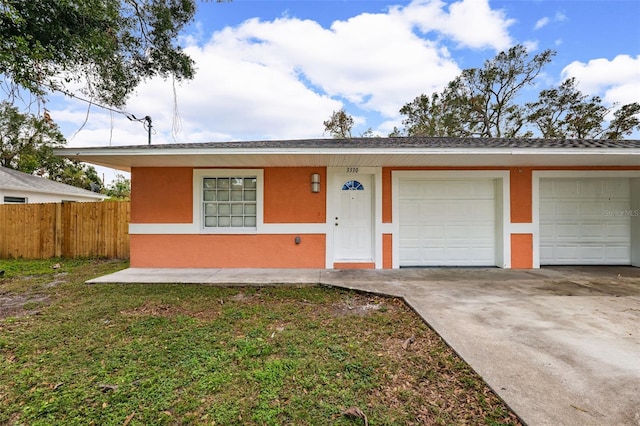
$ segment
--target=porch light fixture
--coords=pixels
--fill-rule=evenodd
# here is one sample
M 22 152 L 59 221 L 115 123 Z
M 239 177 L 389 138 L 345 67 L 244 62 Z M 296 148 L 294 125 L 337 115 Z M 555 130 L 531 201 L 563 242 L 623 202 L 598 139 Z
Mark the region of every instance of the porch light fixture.
M 320 191 L 320 175 L 316 173 L 315 173 L 311 175 L 311 192 L 314 193 L 319 193 Z

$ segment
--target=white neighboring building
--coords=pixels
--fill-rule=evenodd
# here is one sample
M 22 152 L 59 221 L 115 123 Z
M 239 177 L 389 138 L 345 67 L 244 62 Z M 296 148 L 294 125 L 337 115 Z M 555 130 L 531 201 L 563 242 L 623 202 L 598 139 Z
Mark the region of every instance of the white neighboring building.
M 11 169 L 0 167 L 0 204 L 9 204 L 75 202 L 90 202 L 101 201 L 109 197 L 105 195 L 93 192 L 80 188 L 24 173 Z

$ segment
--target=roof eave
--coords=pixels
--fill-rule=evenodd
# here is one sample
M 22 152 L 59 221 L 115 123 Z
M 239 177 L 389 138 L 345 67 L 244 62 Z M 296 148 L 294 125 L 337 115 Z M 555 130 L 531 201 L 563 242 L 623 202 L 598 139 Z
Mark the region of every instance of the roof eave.
M 128 171 L 133 167 L 157 167 L 164 166 L 181 167 L 221 167 L 223 163 L 226 167 L 245 166 L 255 167 L 266 166 L 332 166 L 345 164 L 356 165 L 354 162 L 367 160 L 368 165 L 391 166 L 402 164 L 417 166 L 421 161 L 428 165 L 435 163 L 444 166 L 464 166 L 472 163 L 477 166 L 481 159 L 487 159 L 487 166 L 502 165 L 528 165 L 532 162 L 542 165 L 549 163 L 573 165 L 583 162 L 585 166 L 594 165 L 616 165 L 623 157 L 625 166 L 640 166 L 640 149 L 630 148 L 441 148 L 380 148 L 376 149 L 348 148 L 294 148 L 290 149 L 276 148 L 245 149 L 239 148 L 156 148 L 152 150 L 126 147 L 115 149 L 85 148 L 56 150 L 56 154 L 94 164 Z

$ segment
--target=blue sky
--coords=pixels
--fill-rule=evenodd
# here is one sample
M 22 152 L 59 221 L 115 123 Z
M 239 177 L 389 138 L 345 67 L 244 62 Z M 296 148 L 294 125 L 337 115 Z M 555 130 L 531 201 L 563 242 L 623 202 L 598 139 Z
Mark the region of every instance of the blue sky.
M 386 136 L 393 127 L 401 125 L 400 107 L 422 93 L 438 92 L 464 68 L 479 67 L 486 60 L 516 44 L 525 44 L 534 54 L 546 49 L 557 50 L 557 55 L 526 96 L 534 96 L 541 90 L 575 75 L 584 94 L 601 96 L 607 105 L 640 101 L 640 0 L 582 0 L 560 1 L 536 0 L 472 0 L 358 1 L 308 0 L 300 1 L 237 0 L 226 3 L 199 1 L 196 20 L 183 35 L 181 43 L 196 61 L 198 71 L 195 80 L 174 85 L 159 78 L 143 84 L 124 109 L 138 116 L 152 116 L 154 127 L 153 144 L 263 139 L 295 139 L 323 137 L 323 121 L 343 106 L 356 120 L 355 136 L 370 128 L 377 134 Z M 139 123 L 132 123 L 122 116 L 92 107 L 87 118 L 87 105 L 55 95 L 48 107 L 54 120 L 60 124 L 71 146 L 137 145 L 147 143 L 146 132 Z

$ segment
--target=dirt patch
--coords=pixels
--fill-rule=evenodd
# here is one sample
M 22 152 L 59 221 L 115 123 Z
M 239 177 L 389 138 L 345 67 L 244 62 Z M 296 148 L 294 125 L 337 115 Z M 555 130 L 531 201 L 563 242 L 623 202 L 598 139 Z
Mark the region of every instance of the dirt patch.
M 19 317 L 27 315 L 31 315 L 39 312 L 41 308 L 49 303 L 49 296 L 36 294 L 27 295 L 15 294 L 4 294 L 0 296 L 0 321 L 9 317 Z
M 346 299 L 342 302 L 338 304 L 334 304 L 331 308 L 331 312 L 336 316 L 363 316 L 385 308 L 386 298 L 363 295 L 355 295 Z

